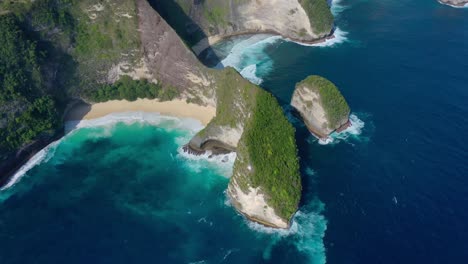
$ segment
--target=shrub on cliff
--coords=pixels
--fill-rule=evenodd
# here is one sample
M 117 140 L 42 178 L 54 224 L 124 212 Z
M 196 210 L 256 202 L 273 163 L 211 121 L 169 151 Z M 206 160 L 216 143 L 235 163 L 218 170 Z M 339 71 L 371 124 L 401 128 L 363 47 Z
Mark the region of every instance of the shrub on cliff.
M 246 142 L 254 170 L 251 180 L 253 187 L 260 187 L 268 198 L 268 202 L 275 210 L 278 215 L 285 219 L 290 219 L 297 209 L 301 194 L 302 189 L 297 150 L 295 139 L 295 130 L 286 118 L 281 108 L 275 98 L 268 92 L 262 90 L 258 92 L 256 105 L 251 122 L 245 130 Z
M 53 98 L 47 95 L 47 90 L 43 83 L 43 78 L 41 69 L 44 52 L 37 48 L 36 43 L 28 38 L 25 33 L 20 27 L 17 18 L 11 14 L 0 16 L 0 118 L 7 120 L 5 125 L 0 131 L 0 144 L 2 148 L 9 150 L 19 147 L 32 140 L 40 134 L 44 132 L 53 131 L 58 125 L 60 120 L 56 109 L 56 104 Z
M 320 35 L 325 35 L 331 32 L 333 28 L 334 19 L 329 6 L 328 5 L 327 0 L 298 0 L 306 12 L 309 18 L 312 27 L 315 34 Z
M 329 127 L 335 127 L 339 126 L 338 124 L 344 117 L 348 117 L 350 113 L 350 109 L 345 99 L 342 95 L 338 89 L 333 83 L 326 79 L 322 77 L 314 75 L 315 76 L 310 76 L 298 84 L 298 86 L 302 85 L 306 85 L 310 89 L 320 95 L 321 104 L 325 111 L 326 116 L 329 123 Z
M 154 99 L 158 98 L 162 101 L 174 100 L 180 93 L 174 88 L 169 86 L 164 88 L 159 84 L 152 83 L 145 79 L 139 80 L 134 80 L 128 76 L 122 76 L 118 81 L 113 84 L 108 84 L 104 85 L 100 88 L 89 93 L 88 97 L 95 102 L 103 102 L 111 100 L 123 100 L 134 101 L 138 99 L 138 98 L 143 99 L 143 98 Z

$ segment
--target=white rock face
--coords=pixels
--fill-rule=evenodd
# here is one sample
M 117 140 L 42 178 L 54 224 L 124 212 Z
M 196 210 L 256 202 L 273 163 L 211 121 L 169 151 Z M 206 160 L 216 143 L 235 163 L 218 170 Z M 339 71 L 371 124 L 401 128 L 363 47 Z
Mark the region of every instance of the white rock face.
M 247 194 L 243 192 L 236 181 L 236 178 L 233 178 L 228 188 L 228 193 L 231 199 L 231 202 L 235 205 L 237 209 L 245 215 L 251 220 L 258 222 L 265 225 L 277 228 L 281 228 L 285 229 L 288 228 L 288 223 L 278 216 L 276 214 L 273 208 L 268 205 L 265 200 L 264 196 L 259 188 L 255 188 L 249 187 Z
M 304 42 L 308 42 L 316 40 L 325 36 L 324 35 L 318 36 L 313 30 L 308 16 L 298 0 L 255 0 L 248 1 L 238 6 L 231 5 L 232 10 L 228 19 L 232 27 L 219 27 L 220 32 L 203 39 L 196 44 L 192 48 L 195 53 L 199 54 L 205 49 L 226 37 L 234 35 L 250 33 L 272 33 L 282 35 L 283 37 L 292 39 L 296 41 Z
M 441 3 L 450 5 L 454 6 L 461 7 L 468 4 L 468 0 L 439 0 L 440 3 L 441 1 Z
M 328 128 L 328 123 L 325 111 L 320 102 L 319 94 L 309 89 L 305 86 L 299 86 L 295 91 L 292 99 L 291 104 L 300 114 L 309 129 L 312 133 L 321 138 L 326 137 L 335 129 Z
M 252 30 L 265 31 L 272 30 L 280 33 L 284 32 L 292 37 L 303 40 L 312 40 L 318 38 L 318 36 L 314 34 L 308 17 L 298 0 L 257 0 L 255 1 L 250 1 L 247 3 L 238 7 L 237 11 L 239 15 L 238 26 L 247 30 Z

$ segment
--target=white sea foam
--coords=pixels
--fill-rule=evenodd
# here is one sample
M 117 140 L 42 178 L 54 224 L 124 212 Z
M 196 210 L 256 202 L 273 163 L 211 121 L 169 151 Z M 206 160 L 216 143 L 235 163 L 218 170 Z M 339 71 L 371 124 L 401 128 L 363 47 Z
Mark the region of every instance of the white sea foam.
M 365 126 L 365 122 L 360 119 L 359 118 L 356 114 L 351 114 L 350 116 L 351 126 L 346 129 L 340 133 L 335 133 L 337 132 L 332 133 L 328 138 L 324 140 L 320 139 L 318 141 L 319 144 L 324 145 L 331 144 L 335 144 L 339 142 L 347 140 L 349 138 L 359 140 L 362 133 L 363 129 Z
M 201 260 L 201 261 L 190 262 L 189 264 L 202 264 L 206 263 L 205 260 Z
M 50 144 L 41 150 L 37 153 L 31 158 L 22 166 L 17 171 L 10 179 L 7 184 L 0 188 L 0 191 L 3 191 L 12 187 L 19 182 L 24 175 L 31 169 L 37 165 L 41 164 L 43 162 L 47 162 L 54 154 L 56 146 L 59 144 L 60 140 L 59 140 Z
M 193 155 L 186 152 L 182 149 L 183 145 L 187 144 L 194 135 L 203 128 L 203 125 L 197 120 L 190 118 L 183 118 L 161 115 L 157 113 L 137 112 L 125 112 L 121 113 L 113 113 L 104 117 L 90 120 L 84 120 L 77 122 L 67 122 L 65 130 L 69 132 L 75 129 L 90 127 L 110 127 L 117 123 L 122 122 L 126 124 L 132 124 L 137 122 L 160 126 L 170 130 L 175 129 L 189 131 L 186 135 L 176 138 L 176 142 L 179 146 L 177 158 L 181 158 L 190 161 L 186 164 L 194 171 L 199 172 L 204 168 L 209 167 L 226 177 L 230 177 L 232 174 L 232 170 L 236 155 L 235 153 L 231 153 L 223 155 L 212 155 L 211 151 L 201 155 Z
M 233 169 L 234 162 L 236 158 L 236 153 L 234 152 L 228 154 L 218 155 L 214 155 L 209 151 L 201 155 L 196 155 L 190 154 L 184 151 L 181 146 L 178 150 L 178 157 L 189 161 L 187 164 L 194 172 L 199 173 L 203 169 L 208 167 L 216 170 L 220 174 L 226 177 L 231 177 Z
M 344 5 L 342 0 L 332 0 L 331 5 L 331 10 L 332 14 L 336 17 L 337 16 L 343 11 L 349 7 L 345 5 Z
M 196 132 L 204 128 L 200 121 L 190 118 L 182 118 L 162 115 L 158 113 L 138 112 L 122 112 L 120 113 L 113 113 L 100 118 L 88 120 L 75 121 L 67 122 L 65 125 L 65 131 L 68 133 L 75 129 L 90 127 L 97 127 L 114 125 L 115 123 L 122 122 L 126 124 L 132 124 L 137 122 L 146 123 L 157 126 L 163 126 L 168 129 L 181 129 Z
M 315 172 L 312 168 L 308 167 L 306 167 L 305 171 L 306 175 L 311 176 L 315 176 Z
M 239 71 L 241 75 L 250 81 L 255 84 L 261 84 L 263 80 L 259 75 L 258 71 L 261 70 L 262 74 L 260 75 L 264 75 L 271 71 L 273 62 L 271 58 L 265 52 L 265 48 L 281 40 L 281 36 L 275 36 L 264 34 L 257 34 L 259 35 L 254 35 L 235 44 L 231 49 L 229 53 L 220 63 L 216 68 L 232 67 Z
M 291 227 L 288 230 L 271 228 L 246 220 L 248 222 L 248 226 L 254 231 L 270 235 L 272 235 L 271 244 L 265 249 L 264 258 L 268 259 L 272 250 L 273 246 L 283 238 L 286 238 L 294 243 L 297 249 L 309 257 L 311 263 L 318 263 L 323 264 L 326 262 L 325 249 L 323 242 L 327 224 L 325 217 L 321 214 L 324 206 L 320 201 L 314 200 L 307 206 L 306 206 L 296 213 L 292 221 Z
M 89 127 L 110 127 L 119 122 L 123 122 L 127 124 L 131 124 L 137 122 L 141 122 L 163 126 L 167 129 L 181 129 L 189 131 L 193 134 L 202 129 L 203 125 L 197 120 L 189 118 L 181 118 L 161 115 L 157 113 L 135 112 L 125 112 L 121 113 L 114 113 L 100 118 L 89 120 L 75 121 L 65 122 L 65 130 L 67 134 L 77 129 Z M 50 144 L 36 154 L 17 171 L 11 178 L 7 184 L 0 189 L 0 192 L 10 188 L 19 182 L 21 179 L 29 170 L 43 162 L 47 162 L 54 155 L 56 146 L 67 136 Z M 111 130 L 105 130 L 103 134 L 98 136 L 106 136 L 107 133 L 111 134 Z M 230 156 L 228 164 L 232 158 Z
M 233 249 L 229 249 L 227 252 L 224 256 L 222 260 L 223 261 L 227 259 L 232 253 L 239 251 L 239 249 L 235 248 Z
M 249 80 L 253 83 L 259 85 L 264 81 L 256 75 L 257 67 L 255 64 L 253 64 L 244 68 L 240 73 L 243 77 Z
M 288 39 L 284 39 L 287 41 L 293 42 L 303 46 L 320 47 L 331 47 L 345 42 L 348 40 L 346 36 L 347 36 L 348 32 L 346 32 L 337 27 L 334 32 L 333 34 L 333 38 L 331 38 L 321 42 L 310 44 L 295 41 Z

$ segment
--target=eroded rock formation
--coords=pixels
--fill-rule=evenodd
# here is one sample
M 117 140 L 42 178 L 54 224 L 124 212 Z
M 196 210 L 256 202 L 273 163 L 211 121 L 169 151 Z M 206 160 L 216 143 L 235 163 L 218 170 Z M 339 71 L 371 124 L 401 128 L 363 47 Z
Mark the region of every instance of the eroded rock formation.
M 244 34 L 267 33 L 277 34 L 296 41 L 308 43 L 315 42 L 330 35 L 333 28 L 333 19 L 326 0 L 212 0 L 208 1 L 174 0 L 161 1 L 153 0 L 152 2 L 168 21 L 176 26 L 176 30 L 189 44 L 197 55 L 214 43 L 226 37 Z M 181 15 L 176 18 L 171 16 L 176 9 Z
M 462 6 L 468 5 L 468 0 L 439 0 L 440 3 L 441 1 L 441 3 L 457 7 L 464 7 Z
M 291 104 L 299 113 L 309 130 L 316 136 L 320 138 L 327 138 L 329 134 L 336 130 L 340 131 L 350 125 L 349 117 L 350 109 L 346 101 L 334 84 L 322 77 L 318 76 L 311 76 L 297 84 L 292 99 Z

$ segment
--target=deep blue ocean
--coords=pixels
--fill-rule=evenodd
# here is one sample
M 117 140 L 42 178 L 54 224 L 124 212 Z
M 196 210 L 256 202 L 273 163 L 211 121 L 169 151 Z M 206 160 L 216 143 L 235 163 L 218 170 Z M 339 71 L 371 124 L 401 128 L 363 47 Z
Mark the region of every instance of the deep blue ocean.
M 290 230 L 279 232 L 248 222 L 233 209 L 225 194 L 234 157 L 228 155 L 229 161 L 198 159 L 183 154 L 180 149 L 201 126 L 194 121 L 137 113 L 120 114 L 83 124 L 36 157 L 36 165 L 19 178 L 14 185 L 0 192 L 0 263 L 320 263 L 349 264 L 378 263 L 468 263 L 468 13 L 468 9 L 457 9 L 440 4 L 434 0 L 343 0 L 334 2 L 333 10 L 336 16 L 337 38 L 319 47 L 303 46 L 271 36 L 244 37 L 218 45 L 216 49 L 222 57 L 224 66 L 234 66 L 246 77 L 270 91 L 277 97 L 296 128 L 304 185 L 303 201 Z M 293 117 L 288 106 L 295 84 L 311 74 L 323 75 L 338 86 L 351 106 L 353 126 L 341 135 L 333 135 L 331 142 L 319 142 L 311 136 L 301 122 Z

